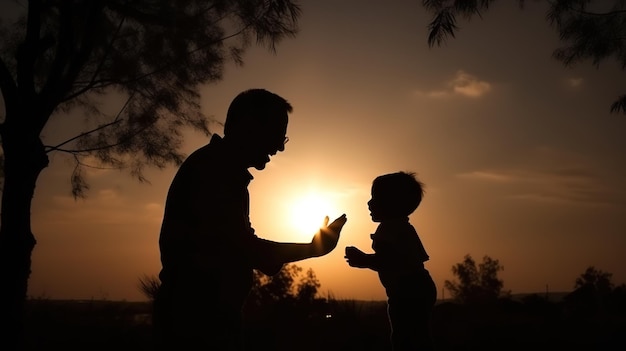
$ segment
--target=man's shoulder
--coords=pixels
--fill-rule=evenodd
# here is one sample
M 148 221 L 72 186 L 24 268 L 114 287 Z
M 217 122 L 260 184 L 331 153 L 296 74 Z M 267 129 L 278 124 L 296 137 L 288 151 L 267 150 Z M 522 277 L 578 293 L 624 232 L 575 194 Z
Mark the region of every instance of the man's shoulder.
M 191 153 L 185 159 L 181 165 L 181 168 L 198 167 L 204 167 L 205 165 L 209 165 L 214 162 L 219 162 L 220 158 L 225 158 L 224 153 L 221 146 L 221 139 L 218 135 L 214 135 L 210 142 L 198 148 Z
M 219 135 L 215 134 L 214 133 L 209 142 L 202 146 L 198 148 L 190 154 L 190 158 L 193 155 L 209 153 L 216 153 L 222 149 L 223 149 L 223 140 Z

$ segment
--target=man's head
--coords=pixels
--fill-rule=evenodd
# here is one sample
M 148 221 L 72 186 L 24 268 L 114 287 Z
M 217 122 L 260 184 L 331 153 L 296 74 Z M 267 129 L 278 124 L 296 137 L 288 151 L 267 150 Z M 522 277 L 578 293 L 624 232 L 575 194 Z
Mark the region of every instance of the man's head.
M 294 110 L 289 102 L 280 96 L 263 89 L 251 89 L 242 92 L 234 98 L 229 107 L 224 127 L 224 137 L 235 142 L 241 149 L 243 155 L 248 158 L 248 166 L 263 169 L 269 160 L 269 156 L 284 150 L 284 145 L 288 139 L 286 135 L 288 120 L 288 114 Z

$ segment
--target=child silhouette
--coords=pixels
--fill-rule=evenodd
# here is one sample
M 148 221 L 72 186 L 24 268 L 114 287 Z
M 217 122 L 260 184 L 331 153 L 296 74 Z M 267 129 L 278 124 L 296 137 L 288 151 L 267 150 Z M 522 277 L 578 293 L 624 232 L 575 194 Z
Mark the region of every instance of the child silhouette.
M 375 233 L 371 234 L 373 254 L 368 254 L 351 245 L 345 248 L 345 258 L 351 267 L 366 268 L 376 271 L 388 297 L 388 315 L 391 327 L 391 342 L 394 351 L 415 350 L 432 350 L 433 346 L 430 331 L 430 315 L 436 300 L 436 287 L 429 273 L 424 267 L 424 263 L 429 257 L 415 229 L 407 217 L 417 209 L 424 193 L 422 183 L 416 178 L 414 173 L 398 172 L 379 176 L 373 182 L 371 190 L 371 199 L 367 202 L 372 220 L 379 223 Z

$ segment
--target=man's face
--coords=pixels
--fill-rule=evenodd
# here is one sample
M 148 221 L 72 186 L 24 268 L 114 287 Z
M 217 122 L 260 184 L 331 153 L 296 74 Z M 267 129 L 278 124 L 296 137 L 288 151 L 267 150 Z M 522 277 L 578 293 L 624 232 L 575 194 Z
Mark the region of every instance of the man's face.
M 258 170 L 261 170 L 265 168 L 267 163 L 270 161 L 270 157 L 285 149 L 285 144 L 288 140 L 286 133 L 287 126 L 286 125 L 270 130 L 259 130 L 255 137 L 255 141 L 252 145 L 252 149 L 250 153 L 250 161 L 249 166 L 253 167 Z

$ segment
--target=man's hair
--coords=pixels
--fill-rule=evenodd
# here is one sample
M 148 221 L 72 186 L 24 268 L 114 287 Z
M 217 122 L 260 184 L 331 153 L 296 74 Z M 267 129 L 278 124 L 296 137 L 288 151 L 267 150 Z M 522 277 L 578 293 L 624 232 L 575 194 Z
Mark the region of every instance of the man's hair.
M 252 126 L 263 127 L 277 125 L 283 125 L 288 122 L 282 118 L 294 110 L 288 101 L 280 96 L 263 89 L 250 89 L 240 93 L 234 98 L 229 107 L 224 127 L 224 136 L 236 130 L 243 128 L 249 128 Z
M 375 179 L 373 183 L 377 188 L 388 196 L 385 197 L 393 203 L 388 204 L 393 210 L 408 216 L 410 214 L 415 211 L 420 204 L 424 195 L 424 184 L 416 178 L 415 172 L 401 172 L 392 173 L 379 176 Z

